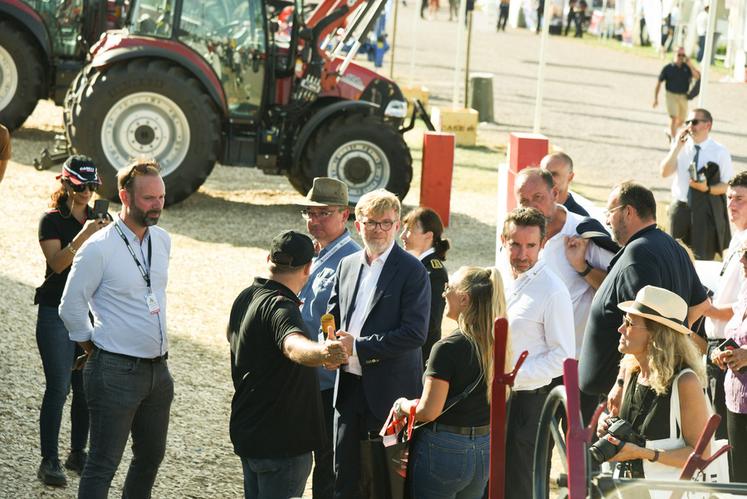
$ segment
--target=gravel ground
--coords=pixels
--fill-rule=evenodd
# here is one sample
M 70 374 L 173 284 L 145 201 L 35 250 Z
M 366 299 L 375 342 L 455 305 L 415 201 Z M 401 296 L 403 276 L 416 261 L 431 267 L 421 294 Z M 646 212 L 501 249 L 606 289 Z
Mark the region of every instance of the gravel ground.
M 293 203 L 298 197 L 282 177 L 265 177 L 255 171 L 218 167 L 198 194 L 163 214 L 163 226 L 173 234 L 173 250 L 168 291 L 171 347 L 170 366 L 177 384 L 167 451 L 153 496 L 161 498 L 208 498 L 241 497 L 242 488 L 240 463 L 232 452 L 227 432 L 231 387 L 224 331 L 226 318 L 234 297 L 262 269 L 269 238 L 282 228 L 303 228 Z M 14 158 L 0 189 L 0 260 L 0 350 L 6 352 L 5 371 L 0 389 L 0 498 L 74 497 L 78 479 L 72 475 L 65 490 L 42 486 L 35 478 L 38 461 L 38 415 L 43 389 L 43 377 L 34 337 L 35 308 L 32 304 L 33 291 L 42 279 L 43 259 L 36 240 L 36 224 L 55 182 L 55 172 L 36 172 L 30 164 L 40 148 L 50 144 L 61 123 L 61 110 L 44 101 L 24 127 L 14 134 Z M 577 188 L 590 197 L 603 201 L 612 183 L 632 177 L 654 187 L 660 200 L 666 200 L 669 182 L 656 177 L 656 165 L 666 151 L 664 132 L 667 121 L 664 111 L 650 109 L 651 96 L 661 61 L 553 36 L 548 48 L 547 85 L 543 113 L 544 131 L 554 144 L 573 156 L 577 165 Z M 494 73 L 496 123 L 480 125 L 479 148 L 457 150 L 452 224 L 448 232 L 455 244 L 447 262 L 451 271 L 466 263 L 485 265 L 491 262 L 494 250 L 495 218 L 493 205 L 495 177 L 491 167 L 503 160 L 500 151 L 509 131 L 528 131 L 532 121 L 539 38 L 525 30 L 500 34 L 478 28 L 474 37 L 472 71 Z M 415 82 L 429 85 L 434 103 L 450 102 L 455 23 L 435 21 L 420 24 Z M 731 150 L 738 170 L 747 167 L 746 117 L 742 111 L 747 100 L 747 85 L 719 83 L 715 74 L 708 103 L 716 119 L 716 138 Z M 400 22 L 396 74 L 404 84 L 409 76 L 409 22 Z M 113 484 L 113 495 L 119 495 L 129 456 L 128 449 Z M 67 407 L 61 434 L 61 451 L 65 453 L 69 430 Z M 405 203 L 417 205 L 418 178 Z M 416 150 L 421 141 L 417 131 L 407 139 Z M 414 7 L 412 1 L 401 16 L 406 20 Z

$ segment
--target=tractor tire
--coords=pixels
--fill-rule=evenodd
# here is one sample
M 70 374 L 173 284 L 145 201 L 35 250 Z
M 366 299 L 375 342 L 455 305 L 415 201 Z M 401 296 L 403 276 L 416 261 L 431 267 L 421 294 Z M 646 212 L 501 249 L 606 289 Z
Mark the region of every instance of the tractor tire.
M 290 182 L 303 195 L 310 189 L 315 177 L 326 176 L 339 179 L 348 185 L 349 203 L 354 206 L 362 195 L 375 189 L 384 188 L 403 199 L 409 190 L 412 177 L 412 160 L 409 150 L 400 133 L 377 116 L 369 116 L 361 114 L 352 114 L 328 120 L 318 129 L 307 143 L 300 168 L 291 171 Z
M 0 22 L 0 123 L 4 124 L 11 131 L 19 128 L 32 112 L 43 95 L 43 83 L 46 79 L 41 54 L 35 47 L 35 42 L 9 22 Z
M 201 186 L 214 167 L 221 142 L 219 115 L 210 98 L 199 82 L 183 69 L 168 62 L 154 59 L 137 59 L 115 65 L 103 71 L 94 71 L 81 78 L 81 88 L 73 95 L 66 111 L 66 132 L 75 151 L 90 156 L 97 166 L 103 183 L 100 193 L 112 201 L 119 202 L 116 175 L 118 170 L 137 158 L 154 158 L 161 164 L 161 173 L 166 186 L 166 206 L 185 199 Z

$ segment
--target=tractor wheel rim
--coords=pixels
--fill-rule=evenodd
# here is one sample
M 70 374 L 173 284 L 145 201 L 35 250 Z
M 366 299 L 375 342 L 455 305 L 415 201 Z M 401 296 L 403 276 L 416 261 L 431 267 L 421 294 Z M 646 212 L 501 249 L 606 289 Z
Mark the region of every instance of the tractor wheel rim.
M 15 95 L 18 87 L 18 71 L 15 62 L 8 51 L 4 47 L 0 46 L 0 110 L 5 109 L 9 104 Z
M 330 159 L 328 167 L 328 176 L 338 179 L 347 184 L 350 199 L 355 200 L 367 192 L 380 188 L 385 188 L 389 183 L 391 172 L 389 160 L 383 150 L 377 145 L 369 141 L 360 140 L 346 142 L 336 149 Z
M 105 116 L 101 133 L 101 141 L 104 153 L 110 163 L 117 168 L 124 166 L 134 158 L 143 157 L 154 158 L 161 164 L 161 173 L 164 177 L 176 170 L 186 157 L 190 144 L 190 127 L 186 116 L 179 106 L 169 98 L 159 94 L 150 92 L 139 92 L 125 96 L 114 104 Z

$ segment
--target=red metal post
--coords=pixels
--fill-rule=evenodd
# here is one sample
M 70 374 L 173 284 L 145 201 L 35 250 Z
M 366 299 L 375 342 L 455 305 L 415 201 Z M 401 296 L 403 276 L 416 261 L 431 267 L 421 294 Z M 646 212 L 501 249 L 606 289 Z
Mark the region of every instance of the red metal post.
M 489 499 L 504 499 L 505 469 L 506 409 L 507 387 L 512 387 L 516 375 L 528 354 L 526 351 L 522 352 L 513 370 L 509 373 L 505 373 L 506 350 L 508 338 L 508 321 L 504 318 L 497 318 L 494 324 L 494 377 L 491 389 L 490 450 Z
M 566 414 L 568 426 L 566 437 L 566 461 L 568 465 L 568 499 L 582 499 L 586 497 L 587 488 L 586 465 L 586 444 L 590 436 L 583 424 L 580 405 L 580 396 L 578 376 L 578 360 L 568 358 L 563 362 L 563 376 L 566 393 Z
M 516 201 L 513 196 L 515 175 L 521 170 L 528 167 L 539 166 L 541 159 L 549 152 L 549 139 L 542 134 L 510 132 L 509 136 L 508 157 L 509 173 L 506 187 L 507 191 L 507 213 L 516 207 Z M 503 224 L 501 219 L 499 225 Z
M 450 200 L 454 161 L 455 137 L 454 133 L 429 132 L 424 132 L 421 179 L 420 200 L 420 205 L 432 209 L 438 213 L 444 225 L 448 227 L 450 215 Z

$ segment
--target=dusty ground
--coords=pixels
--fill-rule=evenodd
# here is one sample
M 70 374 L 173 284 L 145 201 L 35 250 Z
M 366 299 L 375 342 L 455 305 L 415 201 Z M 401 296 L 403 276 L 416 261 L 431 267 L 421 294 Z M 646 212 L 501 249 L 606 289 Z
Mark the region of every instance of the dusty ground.
M 283 228 L 304 228 L 293 202 L 299 198 L 282 177 L 265 177 L 253 170 L 218 167 L 198 194 L 164 213 L 162 225 L 173 235 L 173 251 L 168 288 L 172 371 L 177 384 L 167 454 L 153 495 L 160 498 L 207 498 L 240 497 L 242 489 L 240 464 L 231 449 L 227 431 L 231 388 L 224 328 L 232 300 L 262 268 L 270 237 Z M 38 462 L 38 412 L 43 391 L 43 378 L 34 336 L 35 312 L 31 296 L 43 277 L 43 259 L 36 240 L 37 221 L 55 184 L 55 172 L 36 172 L 31 165 L 32 158 L 51 141 L 61 122 L 60 110 L 45 101 L 13 139 L 14 157 L 0 189 L 0 322 L 0 351 L 5 352 L 3 383 L 0 392 L 0 498 L 55 497 L 74 497 L 78 479 L 72 477 L 66 490 L 41 486 L 34 476 Z M 666 200 L 669 182 L 656 178 L 655 166 L 665 152 L 664 133 L 666 118 L 663 111 L 649 108 L 656 75 L 662 62 L 567 39 L 552 38 L 550 42 L 543 121 L 545 134 L 577 160 L 578 189 L 592 198 L 604 199 L 612 182 L 634 177 L 656 188 L 659 199 Z M 522 31 L 497 34 L 477 29 L 473 50 L 473 70 L 494 73 L 496 124 L 480 125 L 480 147 L 457 150 L 451 226 L 447 232 L 454 244 L 447 263 L 451 271 L 464 264 L 490 265 L 494 254 L 496 166 L 502 159 L 501 148 L 509 131 L 526 131 L 531 127 L 536 71 L 538 37 Z M 454 22 L 438 21 L 421 24 L 415 81 L 429 86 L 436 103 L 451 100 Z M 746 118 L 743 113 L 747 86 L 713 82 L 708 104 L 717 119 L 715 138 L 729 147 L 740 170 L 747 167 Z M 409 22 L 400 24 L 397 74 L 406 82 L 409 70 Z M 127 450 L 111 495 L 119 495 L 129 454 Z M 407 137 L 419 165 L 421 138 L 416 131 Z M 405 204 L 416 206 L 419 187 L 417 177 Z M 60 433 L 63 452 L 69 435 L 69 425 L 66 420 Z

